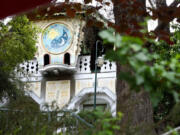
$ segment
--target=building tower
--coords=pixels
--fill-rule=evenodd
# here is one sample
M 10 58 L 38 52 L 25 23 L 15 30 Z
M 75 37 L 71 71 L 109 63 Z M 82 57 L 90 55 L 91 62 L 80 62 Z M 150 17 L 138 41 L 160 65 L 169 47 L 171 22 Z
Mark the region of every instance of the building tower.
M 81 50 L 82 46 L 81 46 L 85 38 L 85 35 L 83 30 L 86 25 L 86 19 L 83 18 L 83 12 L 73 18 L 69 18 L 61 14 L 54 14 L 45 18 L 39 18 L 33 19 L 34 24 L 40 29 L 37 44 L 37 52 L 34 60 L 29 61 L 21 64 L 20 67 L 24 70 L 25 74 L 19 74 L 22 80 L 28 84 L 28 86 L 26 89 L 32 98 L 39 104 L 42 109 L 44 104 L 50 104 L 54 101 L 61 108 L 71 109 L 75 109 L 78 111 L 86 109 L 93 109 L 94 79 L 95 73 L 92 71 L 90 62 L 92 58 L 90 55 L 83 55 Z M 116 112 L 116 96 L 115 92 L 116 74 L 116 63 L 105 60 L 103 64 L 99 69 L 97 77 L 97 106 L 103 109 L 107 109 L 111 111 L 114 116 Z M 27 15 L 32 19 L 33 13 Z

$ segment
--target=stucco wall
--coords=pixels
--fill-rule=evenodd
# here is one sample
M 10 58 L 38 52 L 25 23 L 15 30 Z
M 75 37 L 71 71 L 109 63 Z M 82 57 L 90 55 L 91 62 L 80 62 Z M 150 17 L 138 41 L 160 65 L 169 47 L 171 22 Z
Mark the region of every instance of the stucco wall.
M 41 94 L 41 82 L 31 82 L 27 83 L 27 90 L 30 91 L 34 92 L 36 95 L 37 96 L 40 98 Z
M 38 36 L 38 41 L 36 45 L 38 49 L 36 56 L 39 62 L 40 66 L 40 67 L 44 64 L 43 62 L 43 58 L 45 54 L 49 54 L 51 58 L 51 63 L 54 64 L 63 64 L 64 59 L 63 58 L 64 54 L 68 52 L 71 56 L 71 65 L 73 65 L 75 66 L 77 59 L 77 57 L 80 52 L 80 50 L 79 45 L 83 37 L 82 26 L 83 28 L 84 22 L 83 20 L 75 19 L 76 18 L 72 19 L 60 18 L 62 19 L 57 19 L 45 20 L 34 22 L 37 27 L 40 28 L 40 32 L 41 31 Z M 60 54 L 55 54 L 57 55 L 47 52 L 42 43 L 42 33 L 45 28 L 51 24 L 53 24 L 54 23 L 59 23 L 67 25 L 70 30 L 72 34 L 72 39 L 70 48 L 64 52 Z
M 65 80 L 61 81 L 47 81 L 46 84 L 45 100 L 45 101 L 50 104 L 53 102 L 56 102 L 59 107 L 61 108 L 66 104 L 69 102 L 70 98 L 70 80 Z

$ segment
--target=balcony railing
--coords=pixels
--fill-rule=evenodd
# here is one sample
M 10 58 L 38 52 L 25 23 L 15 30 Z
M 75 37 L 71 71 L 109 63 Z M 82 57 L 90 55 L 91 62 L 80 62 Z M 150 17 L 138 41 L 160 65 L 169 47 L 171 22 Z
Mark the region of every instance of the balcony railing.
M 92 72 L 90 68 L 90 56 L 80 56 L 78 57 L 77 68 L 77 73 L 90 73 Z M 105 60 L 103 65 L 100 69 L 100 73 L 111 72 L 116 72 L 116 64 L 115 62 L 111 62 L 107 60 Z
M 23 63 L 19 65 L 19 70 L 17 67 L 16 71 L 19 73 L 18 74 L 18 76 L 22 77 L 29 76 L 41 76 L 42 74 L 42 72 L 46 71 L 46 68 L 49 67 L 51 67 L 48 69 L 56 69 L 61 68 L 63 69 L 58 71 L 60 72 L 64 72 L 66 66 L 67 68 L 66 70 L 73 68 L 74 72 L 75 70 L 77 75 L 78 74 L 92 73 L 90 66 L 90 56 L 79 56 L 78 59 L 76 67 L 72 67 L 64 65 L 65 66 L 59 65 L 47 65 L 43 67 L 40 67 L 37 60 L 33 60 L 26 62 Z M 116 72 L 116 66 L 115 62 L 111 62 L 107 60 L 105 60 L 103 66 L 101 67 L 99 72 L 101 73 Z M 51 70 L 47 70 L 50 72 L 51 72 Z M 20 72 L 18 72 L 18 71 L 22 71 Z
M 41 76 L 40 72 L 39 71 L 39 65 L 37 60 L 30 60 L 32 61 L 25 62 L 19 65 L 20 66 L 16 68 L 15 71 L 19 77 L 34 76 Z

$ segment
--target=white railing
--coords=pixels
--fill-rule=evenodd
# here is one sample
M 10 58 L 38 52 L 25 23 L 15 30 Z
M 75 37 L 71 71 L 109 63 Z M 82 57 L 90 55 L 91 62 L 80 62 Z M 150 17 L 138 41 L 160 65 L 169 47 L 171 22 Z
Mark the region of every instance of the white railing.
M 90 64 L 90 56 L 80 56 L 78 57 L 77 66 L 77 73 L 91 73 Z
M 32 61 L 25 62 L 19 65 L 20 66 L 16 68 L 15 71 L 16 71 L 18 76 L 20 77 L 24 77 L 28 75 L 29 76 L 40 76 L 41 75 L 39 71 L 39 65 L 37 60 L 30 60 Z
M 101 68 L 100 72 L 116 72 L 116 63 L 115 62 L 111 62 L 107 60 L 105 60 L 103 66 Z
M 90 64 L 90 58 L 91 60 L 90 56 L 80 56 L 78 57 L 77 66 L 77 73 L 91 73 Z M 105 60 L 103 65 L 100 70 L 101 73 L 108 72 L 116 72 L 116 64 L 115 62 L 111 62 L 107 60 Z
M 18 74 L 18 76 L 22 77 L 30 76 L 34 77 L 32 76 L 41 76 L 40 70 L 43 70 L 41 69 L 45 67 L 40 67 L 37 60 L 30 60 L 32 61 L 25 62 L 19 65 L 19 70 L 18 68 L 15 70 Z M 76 66 L 76 70 L 77 72 L 75 73 L 80 74 L 87 73 L 91 73 L 90 64 L 91 57 L 89 56 L 79 56 L 78 59 Z M 105 60 L 103 65 L 100 69 L 100 73 L 115 72 L 116 72 L 116 64 L 115 62 L 111 62 L 107 60 Z M 20 72 L 17 71 L 22 71 Z

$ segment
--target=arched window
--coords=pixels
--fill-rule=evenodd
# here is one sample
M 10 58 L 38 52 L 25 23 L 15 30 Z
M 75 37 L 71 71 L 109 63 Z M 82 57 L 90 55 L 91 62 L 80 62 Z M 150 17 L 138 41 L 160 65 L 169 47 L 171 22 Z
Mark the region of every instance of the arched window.
M 70 65 L 70 54 L 68 53 L 67 52 L 64 56 L 64 64 Z
M 49 63 L 50 65 L 50 56 L 47 54 L 45 54 L 44 57 L 44 66 L 48 65 Z

